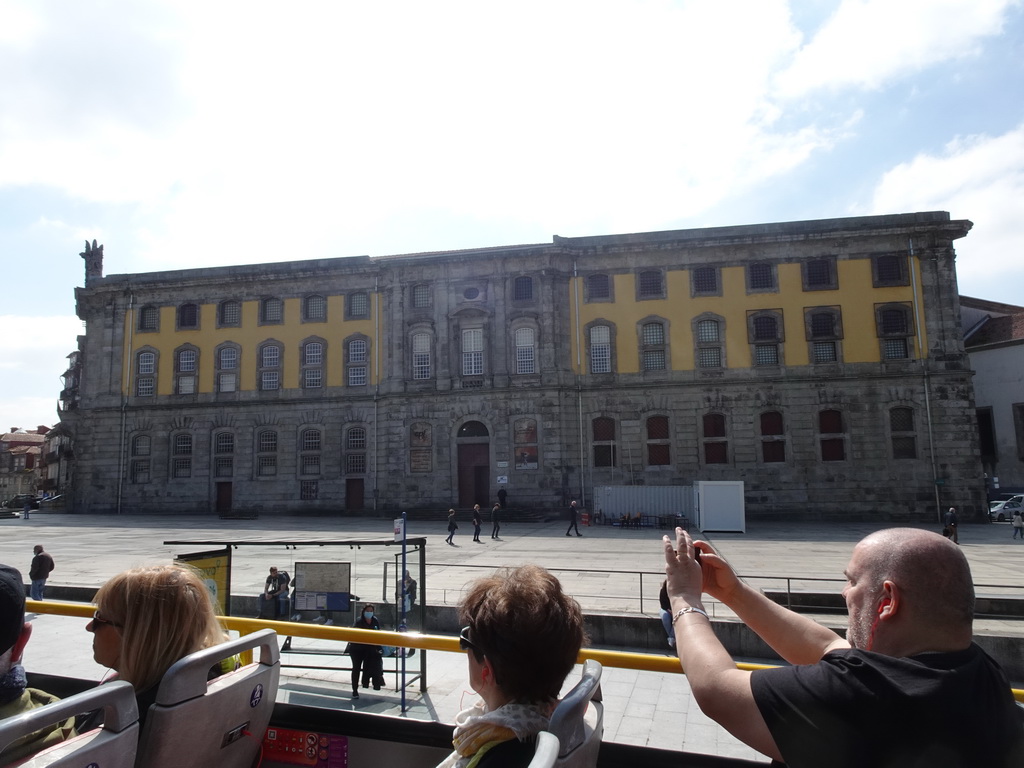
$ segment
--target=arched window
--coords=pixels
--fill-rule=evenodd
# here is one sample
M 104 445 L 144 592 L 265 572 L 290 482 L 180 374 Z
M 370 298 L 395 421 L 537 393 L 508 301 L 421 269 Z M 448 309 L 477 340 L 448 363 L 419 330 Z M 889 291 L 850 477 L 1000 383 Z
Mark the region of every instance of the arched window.
M 176 393 L 181 395 L 194 394 L 196 390 L 196 374 L 198 362 L 198 351 L 190 346 L 177 351 L 175 368 L 176 382 L 175 389 Z
M 224 300 L 218 306 L 218 324 L 222 327 L 238 327 L 241 323 L 241 303 L 236 300 Z
M 881 340 L 882 356 L 884 360 L 906 359 L 910 357 L 910 338 L 913 332 L 909 306 L 901 304 L 887 304 L 876 309 L 877 334 Z
M 327 303 L 325 297 L 321 295 L 313 295 L 303 298 L 303 320 L 307 322 L 321 322 L 327 320 Z
M 782 327 L 781 316 L 779 312 L 760 311 L 749 313 L 748 318 L 748 328 L 749 340 L 752 346 L 752 356 L 755 366 L 776 365 L 781 364 L 780 344 L 782 340 Z
M 648 371 L 665 370 L 667 366 L 667 349 L 665 328 L 663 322 L 647 322 L 641 325 L 641 371 Z
M 369 317 L 369 305 L 368 294 L 363 292 L 349 294 L 347 298 L 347 313 L 348 317 L 354 319 Z
M 432 375 L 431 356 L 431 336 L 427 333 L 415 333 L 412 337 L 412 371 L 414 380 L 423 380 L 430 379 Z
M 637 278 L 637 295 L 639 299 L 645 299 L 664 298 L 664 286 L 663 275 L 661 271 L 653 270 L 641 271 Z
M 702 416 L 704 458 L 706 464 L 728 463 L 728 445 L 726 429 L 726 420 L 724 414 L 718 413 L 709 413 Z
M 172 478 L 186 478 L 191 477 L 193 445 L 193 438 L 191 434 L 187 433 L 178 433 L 172 437 L 172 470 L 171 474 Z
M 362 427 L 351 427 L 346 431 L 345 442 L 345 474 L 350 475 L 358 475 L 365 474 L 367 470 L 366 439 L 366 430 Z
M 845 454 L 844 419 L 841 411 L 834 409 L 820 410 L 818 415 L 819 437 L 821 456 L 821 461 L 845 461 Z
M 589 350 L 590 370 L 592 374 L 612 373 L 612 357 L 611 328 L 606 325 L 596 325 L 589 328 L 589 336 L 590 346 Z
M 268 343 L 261 347 L 259 353 L 259 390 L 264 391 L 271 391 L 280 389 L 281 383 L 281 348 L 275 343 Z
M 302 431 L 300 435 L 300 473 L 305 476 L 319 476 L 321 472 L 321 459 L 322 433 L 320 429 L 310 428 Z
M 283 322 L 283 303 L 281 299 L 274 297 L 269 297 L 261 300 L 260 309 L 260 322 L 263 324 L 279 324 Z
M 462 376 L 478 376 L 483 374 L 484 368 L 484 353 L 483 328 L 471 328 L 462 330 Z
M 137 435 L 132 440 L 131 449 L 132 459 L 130 473 L 132 483 L 149 483 L 151 476 L 151 437 L 147 435 Z
M 616 434 L 616 427 L 614 419 L 606 417 L 599 417 L 592 420 L 592 439 L 593 461 L 594 467 L 617 467 Z
M 808 340 L 810 344 L 810 356 L 813 364 L 839 362 L 839 341 L 842 337 L 841 316 L 839 308 L 825 307 L 805 310 L 805 327 Z
M 235 445 L 234 433 L 226 431 L 221 431 L 214 434 L 214 455 L 213 459 L 214 469 L 214 476 L 220 478 L 231 477 L 233 474 L 233 456 Z
M 154 306 L 145 306 L 140 309 L 138 315 L 138 331 L 145 332 L 157 331 L 159 327 L 159 309 Z
M 646 420 L 647 456 L 648 466 L 663 466 L 670 465 L 670 445 L 669 420 L 667 416 L 651 416 Z
M 348 342 L 346 352 L 347 358 L 346 362 L 348 386 L 365 386 L 368 382 L 368 342 L 364 339 L 353 339 Z
M 257 476 L 273 476 L 277 474 L 277 467 L 278 435 L 275 429 L 265 429 L 258 432 L 257 437 Z
M 612 290 L 612 282 L 610 276 L 606 274 L 592 274 L 587 277 L 586 284 L 586 301 L 594 301 L 607 300 L 611 298 Z
M 712 369 L 725 367 L 724 355 L 722 323 L 719 319 L 713 318 L 697 319 L 694 325 L 694 331 L 696 347 L 696 359 L 697 367 L 701 369 Z
M 178 329 L 197 329 L 199 326 L 199 308 L 197 304 L 193 303 L 186 303 L 178 307 Z
M 781 412 L 775 411 L 767 411 L 760 414 L 760 422 L 762 457 L 763 462 L 768 463 L 785 462 L 785 445 L 783 416 Z
M 893 455 L 893 459 L 917 459 L 916 444 L 916 433 L 914 409 L 907 407 L 898 407 L 890 409 L 890 429 Z
M 136 358 L 136 376 L 135 395 L 142 397 L 147 397 L 155 395 L 155 386 L 157 374 L 157 355 L 151 351 L 139 351 Z
M 226 393 L 237 391 L 238 384 L 239 350 L 237 346 L 229 344 L 219 347 L 216 354 L 217 374 L 217 386 L 218 392 Z
M 303 388 L 310 389 L 321 388 L 323 384 L 324 344 L 320 341 L 307 341 L 301 348 L 302 365 L 300 374 Z
M 534 328 L 518 328 L 515 332 L 515 368 L 516 374 L 532 374 L 536 373 L 535 360 L 536 353 Z

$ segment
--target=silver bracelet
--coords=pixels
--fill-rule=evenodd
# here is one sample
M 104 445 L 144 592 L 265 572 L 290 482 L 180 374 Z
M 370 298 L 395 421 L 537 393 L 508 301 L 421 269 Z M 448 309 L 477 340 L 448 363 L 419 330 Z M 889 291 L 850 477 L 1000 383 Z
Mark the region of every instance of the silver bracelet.
M 699 608 L 691 607 L 686 607 L 688 608 L 681 609 L 675 614 L 672 620 L 673 627 L 677 619 L 684 615 L 692 612 L 702 615 L 710 621 L 710 618 L 706 611 Z

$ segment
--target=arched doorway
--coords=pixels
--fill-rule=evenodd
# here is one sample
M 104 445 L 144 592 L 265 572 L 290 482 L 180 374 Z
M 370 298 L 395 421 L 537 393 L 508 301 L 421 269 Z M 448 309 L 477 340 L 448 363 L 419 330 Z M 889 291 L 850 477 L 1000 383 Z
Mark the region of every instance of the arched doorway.
M 459 428 L 456 436 L 458 460 L 458 507 L 466 508 L 478 504 L 486 508 L 489 502 L 490 494 L 489 441 L 489 432 L 486 426 L 478 421 L 468 421 Z

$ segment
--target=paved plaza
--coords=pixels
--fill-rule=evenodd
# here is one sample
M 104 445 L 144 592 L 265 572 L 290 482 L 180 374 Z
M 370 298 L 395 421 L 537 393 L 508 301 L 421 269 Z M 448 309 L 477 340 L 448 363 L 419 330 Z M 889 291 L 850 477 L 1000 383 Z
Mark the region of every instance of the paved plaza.
M 30 520 L 0 520 L 0 561 L 27 572 L 34 544 L 43 544 L 57 562 L 49 584 L 96 588 L 113 574 L 130 566 L 168 562 L 178 553 L 202 550 L 204 546 L 163 545 L 168 540 L 244 542 L 233 554 L 232 595 L 258 594 L 271 564 L 290 570 L 295 561 L 347 560 L 353 564 L 354 591 L 365 599 L 380 600 L 387 577 L 392 592 L 397 547 L 336 547 L 300 543 L 297 549 L 258 544 L 262 541 L 318 542 L 392 538 L 392 521 L 361 518 L 288 517 L 230 521 L 203 517 L 160 518 L 139 516 L 100 517 L 47 512 L 34 514 Z M 502 523 L 501 540 L 473 543 L 468 520 L 461 525 L 453 547 L 446 546 L 444 522 L 410 522 L 407 535 L 426 538 L 427 604 L 456 604 L 466 583 L 496 567 L 532 562 L 553 569 L 588 613 L 657 615 L 657 589 L 662 576 L 660 530 L 583 527 L 583 537 L 564 537 L 565 523 Z M 606 668 L 603 680 L 606 740 L 761 760 L 767 762 L 703 716 L 691 698 L 685 676 Z M 710 533 L 705 535 L 744 577 L 763 589 L 790 586 L 793 590 L 840 591 L 843 571 L 855 542 L 879 526 L 867 523 L 753 523 L 746 533 Z M 1012 540 L 1008 524 L 961 525 L 961 544 L 971 564 L 979 594 L 1024 594 L 1024 543 Z M 39 615 L 25 661 L 29 670 L 100 680 L 106 671 L 91 660 L 91 640 L 81 619 Z M 349 698 L 348 673 L 319 669 L 285 669 L 280 700 L 369 712 L 400 713 L 400 698 L 389 675 L 390 690 L 364 692 L 356 702 Z M 474 695 L 468 686 L 465 657 L 432 651 L 428 655 L 429 691 L 421 695 L 415 687 L 408 693 L 408 717 L 449 721 Z M 1024 620 L 982 621 L 975 626 L 978 634 L 1024 635 Z M 294 653 L 284 657 L 285 664 L 322 663 Z M 323 646 L 322 641 L 295 639 L 295 648 Z M 720 605 L 710 604 L 717 617 L 729 618 Z M 845 624 L 845 616 L 832 616 L 827 621 Z M 419 562 L 412 557 L 409 569 L 416 573 Z M 417 657 L 409 660 L 410 670 L 419 662 Z

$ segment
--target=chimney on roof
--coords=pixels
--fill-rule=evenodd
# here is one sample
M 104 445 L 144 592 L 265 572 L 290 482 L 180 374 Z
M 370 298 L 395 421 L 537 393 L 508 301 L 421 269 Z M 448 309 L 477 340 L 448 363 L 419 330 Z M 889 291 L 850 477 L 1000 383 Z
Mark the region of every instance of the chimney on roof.
M 21 428 L 13 425 L 9 430 L 10 433 L 15 433 Z
M 44 425 L 38 425 L 36 429 L 36 433 L 40 435 L 46 435 L 50 430 L 50 428 Z

